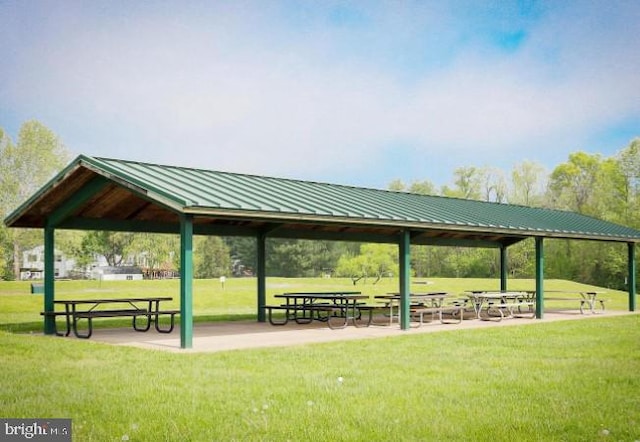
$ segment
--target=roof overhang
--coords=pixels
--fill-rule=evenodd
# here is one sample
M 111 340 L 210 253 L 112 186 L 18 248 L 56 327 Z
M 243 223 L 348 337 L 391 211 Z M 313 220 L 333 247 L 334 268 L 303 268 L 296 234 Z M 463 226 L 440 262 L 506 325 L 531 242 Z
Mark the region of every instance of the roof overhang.
M 99 230 L 164 233 L 178 233 L 182 216 L 193 218 L 194 234 L 230 236 L 251 236 L 261 232 L 273 237 L 396 243 L 402 232 L 410 231 L 413 244 L 494 247 L 507 246 L 530 237 L 541 237 L 602 240 L 622 242 L 640 242 L 640 231 L 636 237 L 611 235 L 605 236 L 581 232 L 521 229 L 479 224 L 428 222 L 398 219 L 370 218 L 262 210 L 252 210 L 218 207 L 203 207 L 194 202 L 112 167 L 108 163 L 85 156 L 80 156 L 5 219 L 8 227 L 41 228 L 48 226 L 58 229 Z

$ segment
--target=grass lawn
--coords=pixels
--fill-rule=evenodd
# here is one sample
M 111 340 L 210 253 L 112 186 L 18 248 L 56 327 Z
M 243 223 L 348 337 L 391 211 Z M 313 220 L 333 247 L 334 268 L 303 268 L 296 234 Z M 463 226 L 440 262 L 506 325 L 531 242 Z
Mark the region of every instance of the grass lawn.
M 195 321 L 206 321 L 256 318 L 256 291 L 257 283 L 255 278 L 228 278 L 223 288 L 218 280 L 194 280 L 193 298 Z M 56 299 L 77 299 L 158 296 L 171 296 L 175 300 L 166 308 L 179 308 L 179 280 L 155 280 L 151 281 L 56 281 Z M 14 282 L 0 282 L 0 329 L 10 331 L 42 331 L 42 318 L 39 313 L 43 310 L 43 294 L 30 294 L 30 283 L 26 281 Z M 398 278 L 386 278 L 373 285 L 373 279 L 353 285 L 349 278 L 267 278 L 267 303 L 274 303 L 272 295 L 286 291 L 359 290 L 371 296 L 398 291 Z M 436 291 L 446 291 L 458 296 L 466 290 L 499 290 L 498 279 L 475 279 L 429 278 L 430 285 L 418 284 L 420 280 L 414 279 L 411 289 L 415 292 Z M 606 290 L 604 298 L 608 299 L 607 308 L 614 310 L 628 310 L 628 293 L 560 280 L 545 280 L 545 290 L 577 291 L 574 295 L 578 300 L 578 290 Z M 531 290 L 536 287 L 533 279 L 515 279 L 509 281 L 509 290 Z M 95 328 L 130 324 L 130 319 L 95 320 Z M 549 309 L 568 308 L 576 310 L 579 304 L 575 302 L 550 302 L 545 307 Z
M 107 345 L 88 340 L 64 339 L 33 334 L 0 332 L 0 416 L 20 418 L 72 418 L 75 441 L 335 440 L 422 440 L 640 441 L 640 315 L 609 317 L 605 315 L 587 320 L 531 324 L 526 327 L 502 327 L 408 335 L 389 338 L 203 354 L 173 353 Z M 255 280 L 227 280 L 224 290 L 217 281 L 195 281 L 194 313 L 203 319 L 255 315 Z M 86 297 L 164 295 L 177 296 L 178 281 L 108 283 L 68 281 L 56 283 L 58 297 Z M 1 321 L 5 330 L 40 324 L 41 295 L 31 295 L 25 283 L 0 283 Z M 269 296 L 279 292 L 329 288 L 354 288 L 348 280 L 292 280 L 268 278 Z M 413 286 L 414 291 L 438 290 L 497 289 L 497 280 L 434 280 L 432 286 Z M 397 281 L 386 281 L 357 287 L 371 295 L 396 290 Z M 627 309 L 626 293 L 608 292 L 609 309 Z M 545 281 L 545 288 L 571 290 L 580 289 L 566 281 Z M 510 289 L 532 288 L 532 281 L 510 281 Z

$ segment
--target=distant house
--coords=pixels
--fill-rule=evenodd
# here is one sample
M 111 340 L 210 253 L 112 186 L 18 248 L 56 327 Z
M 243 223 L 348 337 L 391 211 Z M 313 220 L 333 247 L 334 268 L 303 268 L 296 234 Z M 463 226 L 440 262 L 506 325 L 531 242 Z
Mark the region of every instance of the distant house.
M 170 263 L 166 263 L 159 266 L 159 268 L 143 267 L 142 270 L 144 279 L 166 279 L 179 278 L 179 271 L 173 268 L 173 267 Z
M 135 262 L 145 262 L 144 257 L 134 260 L 132 256 L 123 261 L 127 265 L 119 266 L 109 266 L 105 256 L 94 254 L 94 261 L 86 267 L 78 268 L 75 259 L 67 259 L 63 252 L 56 249 L 54 253 L 54 278 L 84 279 L 88 278 L 106 280 L 129 280 L 152 279 L 174 278 L 178 276 L 178 271 L 173 269 L 170 263 L 163 264 L 159 269 L 149 268 L 143 269 L 132 264 Z M 21 280 L 44 279 L 44 246 L 40 245 L 24 252 L 19 275 Z
M 92 279 L 95 279 L 107 281 L 128 280 L 143 280 L 143 272 L 139 267 L 131 266 L 100 266 L 92 269 L 91 275 Z
M 22 265 L 20 269 L 20 280 L 38 279 L 42 279 L 44 275 L 44 246 L 42 245 L 29 250 L 24 251 Z M 75 268 L 77 262 L 73 259 L 67 259 L 63 253 L 56 249 L 54 252 L 54 278 L 68 278 Z

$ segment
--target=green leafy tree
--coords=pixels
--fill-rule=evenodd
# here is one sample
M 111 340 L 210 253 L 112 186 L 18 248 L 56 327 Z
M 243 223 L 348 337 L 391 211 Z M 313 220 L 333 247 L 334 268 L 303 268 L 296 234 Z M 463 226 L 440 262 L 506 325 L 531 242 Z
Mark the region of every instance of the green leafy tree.
M 199 236 L 195 238 L 194 253 L 194 276 L 197 278 L 214 278 L 222 276 L 227 276 L 231 274 L 231 260 L 229 247 L 224 242 L 221 237 L 215 236 L 211 236 L 201 237 Z
M 533 239 L 526 239 L 507 248 L 508 258 L 509 275 L 514 278 L 533 278 L 535 275 L 535 243 Z
M 620 172 L 623 178 L 623 185 L 622 196 L 625 202 L 622 217 L 623 223 L 636 228 L 640 226 L 640 138 L 635 138 L 631 143 L 616 156 Z
M 390 274 L 397 274 L 398 262 L 398 247 L 394 245 L 382 244 L 362 244 L 360 248 L 360 253 L 352 256 L 343 255 L 338 262 L 336 273 L 340 276 L 345 276 L 354 278 L 354 279 L 374 277 L 378 280 L 384 276 Z
M 237 264 L 243 266 L 244 269 L 255 271 L 257 264 L 257 241 L 255 237 L 222 237 L 229 250 L 233 266 Z
M 75 261 L 75 268 L 74 270 L 80 274 L 84 274 L 88 268 L 94 261 L 94 257 L 91 255 L 85 255 L 82 250 L 82 243 L 88 232 L 83 231 L 63 230 L 56 230 L 55 235 L 55 244 L 56 248 L 62 251 L 67 258 L 73 257 Z
M 266 271 L 269 276 L 296 277 L 311 276 L 310 271 L 312 264 L 311 254 L 313 253 L 313 249 L 309 241 L 274 238 L 268 239 L 266 244 L 267 254 Z
M 417 277 L 429 277 L 432 273 L 433 269 L 432 262 L 433 249 L 436 247 L 417 245 L 413 245 L 411 248 L 411 265 Z
M 473 251 L 470 249 L 462 247 L 452 247 L 448 249 L 452 252 L 447 255 L 445 263 L 446 263 L 446 276 L 458 278 L 465 277 L 467 269 L 466 268 L 467 264 L 473 259 L 472 256 Z
M 277 238 L 268 238 L 267 243 L 267 259 L 266 268 L 268 276 L 299 277 L 310 277 L 320 275 L 335 268 L 338 258 L 349 247 L 340 242 L 328 241 L 297 240 Z
M 544 190 L 546 183 L 545 171 L 543 166 L 531 161 L 524 161 L 514 167 L 511 173 L 511 178 L 512 184 L 510 193 L 508 199 L 510 204 L 519 204 L 527 206 L 538 207 L 542 206 L 543 200 Z
M 406 187 L 404 183 L 401 180 L 397 179 L 395 180 L 394 180 L 388 185 L 388 189 L 392 191 L 404 191 Z
M 404 184 L 402 180 L 397 179 L 388 184 L 388 189 L 392 191 L 406 191 L 412 193 L 426 195 L 436 195 L 438 194 L 437 190 L 435 186 L 432 182 L 428 180 L 418 181 L 413 181 L 409 187 Z
M 311 268 L 312 276 L 314 276 L 334 273 L 339 259 L 344 253 L 346 253 L 354 247 L 354 243 L 339 241 L 310 241 L 312 249 L 311 264 Z
M 134 258 L 137 265 L 149 272 L 168 270 L 178 270 L 180 257 L 180 239 L 178 235 L 168 234 L 140 233 L 132 234 L 132 240 L 126 249 L 130 255 Z
M 626 249 L 625 245 L 608 243 L 599 249 L 598 259 L 596 263 L 596 272 L 599 276 L 599 285 L 626 290 L 628 275 Z
M 9 177 L 9 170 L 7 161 L 3 159 L 8 155 L 12 154 L 15 149 L 11 139 L 1 127 L 0 129 L 0 218 L 4 219 L 7 215 L 14 202 L 15 196 L 17 189 L 15 189 L 16 182 Z M 3 222 L 0 226 L 0 279 L 13 279 L 14 275 L 11 263 L 13 260 L 13 241 L 6 227 Z
M 629 213 L 629 203 L 633 199 L 629 192 L 633 187 L 633 165 L 631 157 L 626 157 L 621 163 L 620 158 L 603 158 L 599 155 L 590 155 L 583 152 L 569 154 L 569 161 L 556 167 L 551 174 L 549 188 L 550 198 L 555 207 L 571 210 L 601 219 L 633 226 Z M 587 283 L 622 288 L 623 280 L 619 275 L 626 273 L 626 255 L 618 248 L 616 252 L 610 250 L 606 244 L 579 241 L 561 240 L 559 244 L 548 248 L 548 260 L 549 274 L 559 277 L 565 277 Z M 616 253 L 620 253 L 620 259 L 613 258 Z M 607 263 L 603 261 L 603 256 L 607 256 Z
M 91 231 L 83 238 L 81 246 L 81 252 L 84 257 L 92 257 L 96 255 L 104 256 L 109 266 L 118 266 L 122 264 L 124 259 L 132 252 L 130 247 L 134 240 L 134 234 L 126 232 Z
M 442 187 L 442 195 L 450 197 L 478 200 L 482 199 L 480 190 L 481 176 L 479 169 L 471 166 L 469 167 L 462 167 L 456 168 L 454 172 L 455 188 L 452 189 L 446 186 Z
M 601 162 L 597 177 L 595 186 L 592 190 L 592 196 L 591 200 L 592 208 L 592 214 L 598 218 L 617 223 L 628 224 L 631 220 L 628 216 L 628 212 L 631 202 L 627 180 L 624 174 L 620 163 L 614 158 L 606 158 Z
M 28 121 L 21 126 L 18 134 L 17 143 L 13 143 L 8 135 L 0 128 L 0 214 L 3 218 L 14 210 L 58 172 L 69 162 L 70 154 L 59 138 L 54 133 L 38 121 Z M 42 242 L 42 232 L 26 229 L 10 229 L 1 235 L 4 240 L 3 249 L 12 251 L 9 256 L 4 255 L 4 261 L 12 267 L 12 275 L 5 266 L 4 272 L 6 277 L 19 278 L 21 255 L 22 251 Z M 5 229 L 4 225 L 0 228 Z
M 569 160 L 565 163 L 558 165 L 551 174 L 549 188 L 554 206 L 559 208 L 571 210 L 580 213 L 588 214 L 592 213 L 593 191 L 598 181 L 602 160 L 601 155 L 591 155 L 584 152 L 577 152 L 569 155 Z
M 427 195 L 436 195 L 438 194 L 437 190 L 435 186 L 431 181 L 427 180 L 421 181 L 413 181 L 409 189 L 409 192 L 418 194 Z
M 487 201 L 500 202 L 498 203 L 506 202 L 507 196 L 507 185 L 502 171 L 497 168 L 486 167 L 479 170 L 479 180 L 482 186 L 483 196 L 483 200 Z
M 13 275 L 9 263 L 10 263 L 11 255 L 9 252 L 11 251 L 11 242 L 8 236 L 8 231 L 3 224 L 0 228 L 0 280 L 5 279 L 10 279 L 7 277 L 11 276 L 11 280 Z

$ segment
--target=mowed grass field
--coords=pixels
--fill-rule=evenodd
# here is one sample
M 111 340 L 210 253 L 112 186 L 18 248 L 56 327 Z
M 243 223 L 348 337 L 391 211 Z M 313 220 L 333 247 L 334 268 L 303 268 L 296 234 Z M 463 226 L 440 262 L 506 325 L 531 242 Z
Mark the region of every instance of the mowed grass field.
M 41 336 L 42 295 L 30 295 L 28 283 L 0 282 L 0 324 L 5 331 L 0 333 L 0 416 L 19 418 L 72 418 L 75 441 L 148 441 L 309 440 L 440 441 L 445 440 L 640 441 L 640 315 L 614 316 L 603 315 L 583 321 L 539 322 L 525 326 L 449 331 L 367 340 L 203 354 L 173 353 L 107 345 L 92 341 Z M 194 281 L 194 312 L 199 320 L 223 320 L 255 317 L 255 279 L 227 279 L 224 289 L 218 281 Z M 110 282 L 56 282 L 58 298 L 80 298 L 161 295 L 173 296 L 178 307 L 179 285 L 177 281 Z M 285 291 L 354 289 L 349 280 L 268 278 L 268 296 Z M 412 291 L 448 291 L 455 294 L 471 289 L 498 289 L 496 280 L 465 280 L 431 279 L 432 285 L 413 285 Z M 377 283 L 357 284 L 356 289 L 371 295 L 397 291 L 397 280 L 389 279 Z M 608 309 L 627 310 L 627 293 L 607 291 Z M 578 290 L 588 288 L 565 281 L 544 281 L 548 290 Z M 509 289 L 531 289 L 534 281 L 510 281 Z M 95 322 L 108 326 L 115 325 L 107 320 Z M 557 302 L 547 308 L 561 308 Z
M 256 318 L 256 295 L 257 283 L 255 278 L 228 278 L 223 286 L 218 279 L 194 280 L 193 307 L 196 321 L 206 321 Z M 56 299 L 79 299 L 160 296 L 169 296 L 175 298 L 166 308 L 179 308 L 179 280 L 109 281 L 56 281 Z M 0 329 L 15 331 L 38 331 L 42 329 L 43 294 L 30 294 L 30 281 L 0 282 Z M 366 295 L 372 296 L 398 291 L 398 278 L 385 278 L 374 284 L 375 279 L 361 280 L 356 286 L 348 278 L 267 278 L 267 303 L 281 303 L 271 298 L 276 294 L 289 291 L 357 290 Z M 444 278 L 414 279 L 411 288 L 412 292 L 446 291 L 454 297 L 461 296 L 468 290 L 499 290 L 499 281 L 495 279 L 466 279 Z M 614 310 L 628 310 L 628 293 L 561 280 L 546 280 L 544 288 L 550 291 L 546 296 L 554 296 L 553 291 L 575 292 L 560 295 L 579 299 L 579 290 L 597 290 L 607 292 L 601 296 L 607 300 L 607 308 Z M 534 290 L 536 281 L 529 279 L 515 279 L 508 282 L 508 290 Z M 555 302 L 547 302 L 546 309 L 578 308 L 579 302 Z M 130 320 L 105 320 L 95 321 L 96 327 L 123 324 L 128 324 Z

